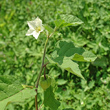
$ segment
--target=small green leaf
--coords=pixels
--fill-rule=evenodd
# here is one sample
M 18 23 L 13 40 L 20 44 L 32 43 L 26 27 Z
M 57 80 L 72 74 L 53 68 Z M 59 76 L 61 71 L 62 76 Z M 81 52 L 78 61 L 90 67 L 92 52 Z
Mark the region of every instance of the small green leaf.
M 75 26 L 79 25 L 83 23 L 80 19 L 75 16 L 66 14 L 62 14 L 61 13 L 60 18 L 65 21 L 63 25 L 63 27 L 70 26 Z
M 56 27 L 60 27 L 65 21 L 61 19 L 58 19 L 54 21 Z
M 54 21 L 56 28 L 61 27 L 74 26 L 75 26 L 79 25 L 83 23 L 80 19 L 72 15 L 62 14 L 61 13 L 60 17 L 61 18 Z
M 84 60 L 91 62 L 95 60 L 97 58 L 93 53 L 89 51 L 85 51 L 82 55 L 84 58 Z
M 75 110 L 72 108 L 65 108 L 67 109 L 62 109 L 65 110 Z
M 83 55 L 76 54 L 78 53 L 74 54 L 74 55 L 72 59 L 72 60 L 79 61 L 91 62 L 95 60 L 97 58 L 93 53 L 89 51 L 86 51 L 81 54 Z
M 50 33 L 51 33 L 55 30 L 53 28 L 48 25 L 44 25 L 44 28 Z
M 52 109 L 50 110 L 57 110 L 60 105 L 60 102 L 55 99 L 53 91 L 53 87 L 52 89 L 51 85 L 48 89 L 47 88 L 45 92 L 44 90 L 44 105 L 50 108 Z
M 76 53 L 75 55 L 74 53 L 74 58 L 73 56 L 72 60 L 79 61 L 85 61 L 83 56 Z
M 101 58 L 97 58 L 93 63 L 93 65 L 102 67 L 106 67 L 107 65 L 108 60 L 107 59 L 106 57 L 99 57 Z
M 63 79 L 58 79 L 57 84 L 59 85 L 63 85 L 67 83 L 67 81 Z

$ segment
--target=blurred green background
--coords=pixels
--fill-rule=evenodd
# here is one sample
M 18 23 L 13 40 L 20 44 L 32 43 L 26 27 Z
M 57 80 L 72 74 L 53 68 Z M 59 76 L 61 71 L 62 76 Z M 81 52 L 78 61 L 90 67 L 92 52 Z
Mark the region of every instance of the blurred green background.
M 74 42 L 75 46 L 83 47 L 84 49 L 92 51 L 97 57 L 96 61 L 89 63 L 84 63 L 78 62 L 80 68 L 83 76 L 85 77 L 86 81 L 68 72 L 61 69 L 56 65 L 50 64 L 47 67 L 47 73 L 55 79 L 55 93 L 56 99 L 58 99 L 61 103 L 59 110 L 102 110 L 110 110 L 110 0 L 51 0 L 0 0 L 0 75 L 14 75 L 22 77 L 24 84 L 33 85 L 37 78 L 37 73 L 39 72 L 41 63 L 41 58 L 43 53 L 44 45 L 46 38 L 45 34 L 41 34 L 37 40 L 31 36 L 25 36 L 28 29 L 27 21 L 30 21 L 38 17 L 43 20 L 43 24 L 47 24 L 54 28 L 53 21 L 59 18 L 60 14 L 69 14 L 73 15 L 77 17 L 84 22 L 82 25 L 74 27 L 70 27 L 59 29 L 58 33 L 51 37 L 47 47 L 47 54 L 50 55 L 55 47 L 56 42 L 63 39 L 68 39 Z M 22 103 L 13 103 L 8 106 L 7 110 L 35 110 L 34 103 L 34 97 Z M 42 104 L 43 95 L 42 93 L 42 89 L 40 89 L 39 94 L 39 105 Z M 42 110 L 47 110 L 49 109 L 42 106 Z

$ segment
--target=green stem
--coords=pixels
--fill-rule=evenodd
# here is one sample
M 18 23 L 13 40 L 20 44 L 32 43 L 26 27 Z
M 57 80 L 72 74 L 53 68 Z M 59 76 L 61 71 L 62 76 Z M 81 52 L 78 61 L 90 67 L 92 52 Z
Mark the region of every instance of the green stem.
M 46 81 L 46 67 L 45 65 L 44 72 L 44 78 Z
M 49 37 L 47 37 L 47 39 L 45 43 L 44 51 L 42 63 L 40 71 L 38 77 L 37 82 L 35 88 L 36 86 L 36 91 L 35 89 L 36 93 L 37 93 L 37 91 L 39 83 L 40 78 L 44 65 L 44 61 L 46 52 L 46 48 L 48 41 Z M 37 98 L 37 94 L 36 94 L 35 98 L 35 102 L 36 110 L 38 110 Z

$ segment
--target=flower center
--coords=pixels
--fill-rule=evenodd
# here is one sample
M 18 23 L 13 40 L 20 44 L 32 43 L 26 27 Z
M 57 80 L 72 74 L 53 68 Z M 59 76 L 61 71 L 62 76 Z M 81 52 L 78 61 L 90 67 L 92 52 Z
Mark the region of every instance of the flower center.
M 41 27 L 40 26 L 35 28 L 36 32 L 37 32 L 41 31 Z

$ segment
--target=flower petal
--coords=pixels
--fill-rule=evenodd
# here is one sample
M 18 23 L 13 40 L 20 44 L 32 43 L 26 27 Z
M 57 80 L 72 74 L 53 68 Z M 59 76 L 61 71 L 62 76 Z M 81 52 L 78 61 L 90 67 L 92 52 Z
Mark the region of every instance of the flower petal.
M 44 29 L 43 25 L 42 27 L 41 25 L 41 31 L 40 31 L 41 33 Z
M 39 31 L 38 34 L 35 30 L 33 33 L 33 36 L 37 39 L 40 33 Z
M 36 26 L 42 26 L 42 21 L 41 18 L 40 20 L 38 16 L 34 21 L 36 24 Z
M 33 31 L 35 31 L 33 29 L 29 29 L 26 34 L 27 36 L 32 35 L 33 35 Z
M 36 28 L 36 22 L 34 21 L 29 21 L 27 22 L 29 27 L 29 28 L 34 29 Z

